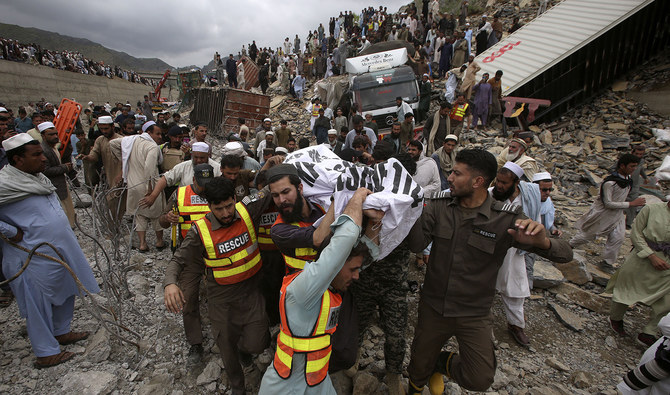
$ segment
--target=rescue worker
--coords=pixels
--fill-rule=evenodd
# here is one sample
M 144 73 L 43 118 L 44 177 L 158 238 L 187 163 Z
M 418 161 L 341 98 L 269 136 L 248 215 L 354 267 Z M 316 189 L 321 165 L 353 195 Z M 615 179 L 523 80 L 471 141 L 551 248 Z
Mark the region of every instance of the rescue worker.
M 159 218 L 160 225 L 164 228 L 174 225 L 179 226 L 179 239 L 184 241 L 194 221 L 201 219 L 210 211 L 207 201 L 202 195 L 205 187 L 214 177 L 214 170 L 211 165 L 205 163 L 194 166 L 194 175 L 192 184 L 179 187 L 176 192 L 170 197 L 168 207 L 172 207 L 176 202 L 178 214 L 170 210 Z M 196 364 L 202 359 L 203 351 L 202 343 L 203 339 L 199 303 L 199 296 L 201 272 L 190 274 L 183 270 L 179 278 L 180 288 L 183 292 L 185 301 L 182 311 L 185 335 L 190 346 L 188 357 L 189 363 Z
M 265 312 L 265 303 L 259 287 L 261 263 L 256 224 L 260 222 L 260 216 L 266 211 L 271 199 L 263 191 L 236 204 L 234 187 L 231 181 L 223 177 L 217 177 L 206 185 L 204 194 L 211 212 L 195 222 L 169 263 L 164 280 L 164 293 L 165 305 L 170 312 L 178 313 L 183 310 L 185 300 L 183 292 L 177 284 L 181 272 L 183 282 L 195 281 L 191 278 L 205 272 L 210 320 L 215 338 L 221 354 L 233 394 L 245 394 L 245 376 L 249 390 L 254 390 L 260 378 L 260 372 L 253 362 L 252 354 L 261 353 L 269 344 L 268 324 Z
M 328 372 L 332 347 L 331 338 L 337 327 L 342 297 L 339 293 L 345 291 L 358 276 L 358 272 L 365 263 L 378 255 L 378 246 L 371 241 L 377 239 L 382 212 L 374 210 L 366 210 L 365 215 L 369 217 L 364 236 L 357 244 L 362 227 L 364 214 L 362 205 L 370 191 L 364 188 L 359 188 L 350 199 L 343 213 L 333 225 L 333 235 L 323 254 L 318 260 L 307 263 L 304 269 L 285 277 L 280 298 L 281 323 L 274 360 L 267 370 L 263 378 L 259 394 L 315 393 L 328 394 L 336 394 Z
M 470 123 L 469 118 L 471 111 L 470 105 L 463 94 L 458 94 L 456 101 L 452 105 L 451 111 L 449 115 L 452 129 L 453 133 L 457 136 L 459 136 L 465 122 L 466 125 L 465 130 L 468 130 L 470 127 Z

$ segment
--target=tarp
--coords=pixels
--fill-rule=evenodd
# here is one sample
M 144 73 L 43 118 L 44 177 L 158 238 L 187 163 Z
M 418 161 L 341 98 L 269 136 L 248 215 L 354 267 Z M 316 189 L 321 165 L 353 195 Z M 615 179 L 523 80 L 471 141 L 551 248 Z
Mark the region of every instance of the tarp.
M 316 94 L 328 108 L 335 110 L 344 94 L 347 90 L 349 86 L 348 77 L 346 76 L 333 76 L 319 81 L 315 84 L 314 90 Z
M 293 164 L 297 169 L 303 185 L 303 194 L 309 201 L 317 203 L 326 209 L 330 207 L 332 195 L 335 208 L 335 217 L 341 214 L 350 198 L 359 187 L 369 188 L 373 193 L 366 198 L 362 209 L 378 209 L 385 212 L 380 233 L 380 259 L 384 258 L 403 241 L 422 212 L 423 189 L 412 178 L 399 161 L 393 158 L 371 167 L 358 165 L 342 160 L 323 144 L 296 151 L 288 155 L 284 163 Z

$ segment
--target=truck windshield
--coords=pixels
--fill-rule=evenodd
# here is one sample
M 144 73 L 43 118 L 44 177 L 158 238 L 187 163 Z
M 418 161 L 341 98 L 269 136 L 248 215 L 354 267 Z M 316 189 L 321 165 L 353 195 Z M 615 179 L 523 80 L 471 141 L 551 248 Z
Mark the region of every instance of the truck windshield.
M 381 85 L 365 89 L 359 91 L 360 97 L 360 101 L 362 105 L 362 111 L 366 111 L 371 110 L 389 107 L 396 107 L 395 98 L 399 96 L 405 98 L 409 98 L 408 103 L 412 103 L 418 101 L 418 94 L 415 81 L 407 81 L 396 84 L 388 85 Z

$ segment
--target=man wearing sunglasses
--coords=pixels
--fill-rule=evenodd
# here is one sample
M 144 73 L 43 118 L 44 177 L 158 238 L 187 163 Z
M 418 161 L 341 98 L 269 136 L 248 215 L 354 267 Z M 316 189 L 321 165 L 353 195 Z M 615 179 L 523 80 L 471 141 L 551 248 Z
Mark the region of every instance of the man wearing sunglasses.
M 554 224 L 555 212 L 555 208 L 550 196 L 553 189 L 553 181 L 550 173 L 546 172 L 535 173 L 533 177 L 533 182 L 539 185 L 541 196 L 540 214 L 542 223 L 552 236 L 559 237 L 563 234 Z

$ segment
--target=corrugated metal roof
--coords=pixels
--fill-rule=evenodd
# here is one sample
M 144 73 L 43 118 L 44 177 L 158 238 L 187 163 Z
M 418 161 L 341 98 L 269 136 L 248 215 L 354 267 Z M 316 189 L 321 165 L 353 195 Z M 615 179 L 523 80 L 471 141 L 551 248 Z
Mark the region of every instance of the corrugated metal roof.
M 502 87 L 503 95 L 509 95 L 524 84 L 594 40 L 654 0 L 564 0 L 495 45 L 475 58 L 481 68 L 478 78 L 487 71 L 492 78 L 496 70 L 503 70 Z M 476 46 L 473 34 L 473 51 Z

